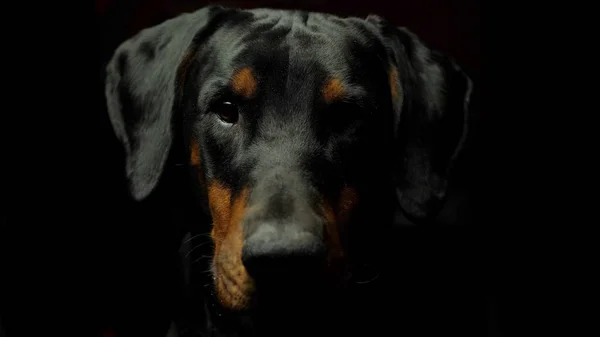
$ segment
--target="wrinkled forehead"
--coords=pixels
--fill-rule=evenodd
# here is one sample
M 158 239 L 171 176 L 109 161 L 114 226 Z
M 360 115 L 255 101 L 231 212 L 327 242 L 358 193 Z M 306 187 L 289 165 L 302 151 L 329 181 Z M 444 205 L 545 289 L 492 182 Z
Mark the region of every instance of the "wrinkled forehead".
M 211 40 L 210 55 L 217 62 L 213 65 L 214 73 L 224 80 L 216 85 L 228 85 L 239 91 L 243 95 L 252 95 L 255 91 L 266 88 L 271 92 L 304 91 L 318 89 L 325 99 L 337 99 L 343 96 L 365 96 L 377 89 L 377 76 L 385 77 L 385 51 L 376 30 L 363 20 L 354 18 L 339 18 L 328 14 L 299 12 L 289 12 L 270 10 L 241 11 L 228 17 Z

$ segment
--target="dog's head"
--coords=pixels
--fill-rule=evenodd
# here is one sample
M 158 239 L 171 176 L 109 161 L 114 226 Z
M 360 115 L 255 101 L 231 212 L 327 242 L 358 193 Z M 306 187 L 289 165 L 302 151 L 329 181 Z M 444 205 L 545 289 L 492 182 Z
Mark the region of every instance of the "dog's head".
M 106 93 L 108 109 L 116 135 L 123 142 L 126 154 L 126 170 L 132 194 L 138 200 L 148 196 L 160 180 L 168 154 L 175 147 L 185 147 L 198 192 L 213 220 L 211 235 L 214 243 L 213 271 L 216 290 L 222 305 L 235 311 L 251 306 L 262 285 L 286 285 L 307 275 L 327 274 L 345 275 L 354 259 L 377 248 L 379 237 L 392 220 L 393 208 L 398 201 L 407 215 L 418 220 L 434 215 L 444 198 L 449 170 L 465 139 L 470 80 L 451 59 L 426 47 L 412 32 L 393 26 L 376 16 L 365 18 L 341 18 L 326 14 L 272 10 L 235 10 L 209 6 L 144 30 L 119 46 L 107 68 Z M 174 141 L 179 134 L 183 144 Z

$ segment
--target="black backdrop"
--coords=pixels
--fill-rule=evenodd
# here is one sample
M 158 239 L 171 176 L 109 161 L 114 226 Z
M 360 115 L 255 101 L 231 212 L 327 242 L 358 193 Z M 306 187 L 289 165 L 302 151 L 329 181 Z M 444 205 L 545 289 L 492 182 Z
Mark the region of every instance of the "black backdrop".
M 501 285 L 503 266 L 498 264 L 497 241 L 492 238 L 495 213 L 490 213 L 491 157 L 489 150 L 492 115 L 483 103 L 487 79 L 481 49 L 483 39 L 480 2 L 476 0 L 453 1 L 449 0 L 392 1 L 376 0 L 351 2 L 339 0 L 274 1 L 216 1 L 221 4 L 239 7 L 256 7 L 260 6 L 317 10 L 346 15 L 365 16 L 370 13 L 378 14 L 400 25 L 407 26 L 431 46 L 453 56 L 475 82 L 472 104 L 474 116 L 470 143 L 457 168 L 457 179 L 451 191 L 451 197 L 436 227 L 418 227 L 402 218 L 397 225 L 398 261 L 409 282 L 402 282 L 407 289 L 396 289 L 398 294 L 390 294 L 390 302 L 406 301 L 411 310 L 399 313 L 410 328 L 404 329 L 411 336 L 427 336 L 442 332 L 446 335 L 496 336 L 509 328 L 503 318 L 510 303 Z M 174 298 L 176 272 L 171 262 L 177 252 L 178 243 L 173 239 L 192 216 L 186 196 L 178 193 L 177 172 L 170 171 L 159 188 L 162 192 L 141 203 L 131 202 L 126 190 L 121 146 L 114 137 L 106 112 L 104 98 L 103 68 L 117 45 L 140 29 L 155 24 L 184 11 L 190 11 L 209 2 L 204 1 L 166 0 L 127 1 L 97 0 L 95 4 L 95 37 L 90 39 L 92 49 L 85 61 L 91 61 L 92 86 L 84 88 L 94 94 L 85 105 L 85 117 L 78 121 L 84 130 L 85 154 L 93 159 L 85 174 L 85 192 L 81 197 L 88 213 L 82 225 L 93 239 L 85 250 L 90 253 L 86 265 L 91 272 L 77 295 L 87 309 L 86 316 L 92 319 L 90 327 L 98 332 L 109 329 L 117 331 L 132 327 L 154 332 L 164 322 L 160 319 L 177 304 Z M 17 331 L 16 310 L 4 309 L 2 323 L 9 332 Z M 71 34 L 75 34 L 78 27 L 71 27 Z
M 438 226 L 425 228 L 414 226 L 403 218 L 397 228 L 399 264 L 412 281 L 403 283 L 407 288 L 398 290 L 412 295 L 390 295 L 390 301 L 409 301 L 414 309 L 408 317 L 415 331 L 419 328 L 424 335 L 436 332 L 461 335 L 484 335 L 500 328 L 496 313 L 501 309 L 490 282 L 489 248 L 486 239 L 486 218 L 478 216 L 478 205 L 484 192 L 479 189 L 485 177 L 485 156 L 482 139 L 486 121 L 486 111 L 480 108 L 480 97 L 485 85 L 481 67 L 479 2 L 475 0 L 457 1 L 370 1 L 350 3 L 345 1 L 258 1 L 222 1 L 218 3 L 239 7 L 255 7 L 260 6 L 309 9 L 348 15 L 365 16 L 370 13 L 379 14 L 400 25 L 407 26 L 433 47 L 453 56 L 475 82 L 475 88 L 472 106 L 475 116 L 471 143 L 457 170 L 457 179 L 448 205 L 440 217 Z M 171 262 L 177 247 L 177 242 L 170 240 L 180 228 L 177 224 L 186 223 L 189 214 L 185 196 L 177 194 L 176 184 L 164 184 L 160 187 L 166 192 L 140 204 L 130 202 L 125 187 L 120 146 L 113 137 L 103 104 L 102 67 L 118 44 L 141 28 L 158 23 L 181 12 L 192 10 L 206 3 L 201 1 L 97 1 L 98 49 L 97 107 L 93 116 L 102 128 L 100 135 L 104 140 L 100 154 L 103 174 L 96 186 L 105 196 L 101 209 L 120 216 L 99 214 L 108 218 L 97 232 L 105 243 L 97 268 L 99 299 L 98 307 L 105 309 L 96 322 L 98 327 L 118 330 L 126 325 L 152 326 L 173 307 L 174 270 Z M 135 322 L 128 314 L 133 311 L 145 313 L 145 321 Z M 154 289 L 151 294 L 146 293 L 148 288 Z M 169 179 L 176 179 L 175 171 Z

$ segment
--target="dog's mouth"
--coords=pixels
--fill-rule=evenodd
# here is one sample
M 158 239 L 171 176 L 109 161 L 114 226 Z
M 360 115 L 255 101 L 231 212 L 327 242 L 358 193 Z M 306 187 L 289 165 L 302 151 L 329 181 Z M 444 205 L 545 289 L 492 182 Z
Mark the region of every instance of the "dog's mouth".
M 230 249 L 227 246 L 215 252 L 213 259 L 212 269 L 215 293 L 221 305 L 226 308 L 233 311 L 242 311 L 250 307 L 252 298 L 255 291 L 254 280 L 249 276 L 241 261 L 241 257 L 238 249 L 237 251 Z
M 249 307 L 252 294 L 254 291 L 254 287 L 252 281 L 249 277 L 241 277 L 241 274 L 236 275 L 232 272 L 228 272 L 227 270 L 216 264 L 215 269 L 214 284 L 221 303 L 226 305 L 233 310 L 242 310 Z
M 313 268 L 309 272 L 305 269 L 301 272 L 289 269 L 284 265 L 273 267 L 258 279 L 251 277 L 239 259 L 232 256 L 227 252 L 215 255 L 212 266 L 214 294 L 220 305 L 226 312 L 236 312 L 240 314 L 251 314 L 276 310 L 280 312 L 297 309 L 304 306 L 311 307 L 317 302 L 322 303 L 335 292 L 341 289 L 348 280 L 348 274 L 340 275 L 340 268 L 333 268 L 331 264 L 324 260 L 322 266 Z
M 230 331 L 254 336 L 257 332 L 262 336 L 279 336 L 283 335 L 294 336 L 303 336 L 310 335 L 307 330 L 309 326 L 313 327 L 322 325 L 320 320 L 330 320 L 332 310 L 329 310 L 341 295 L 340 288 L 335 287 L 332 279 L 325 271 L 320 273 L 312 273 L 299 278 L 295 278 L 289 274 L 266 279 L 262 282 L 257 282 L 251 278 L 246 282 L 242 282 L 237 271 L 228 270 L 217 263 L 213 268 L 216 273 L 210 297 L 214 304 L 210 308 L 210 315 L 215 325 L 222 332 Z M 293 331 L 289 331 L 290 326 L 298 326 Z M 306 323 L 299 326 L 299 320 Z
M 301 279 L 295 279 L 269 278 L 267 282 L 261 283 L 253 282 L 251 291 L 241 293 L 236 290 L 244 287 L 245 283 L 235 283 L 237 287 L 223 287 L 222 284 L 231 284 L 238 282 L 234 273 L 219 266 L 215 266 L 215 270 L 221 270 L 215 277 L 211 293 L 208 313 L 211 320 L 212 328 L 224 334 L 230 333 L 240 336 L 286 336 L 291 337 L 312 335 L 317 328 L 320 332 L 338 333 L 346 322 L 344 317 L 352 310 L 354 303 L 352 297 L 347 296 L 353 284 L 341 287 L 324 273 L 307 275 Z M 236 296 L 240 299 L 237 303 L 246 304 L 234 310 L 230 306 L 224 305 L 223 299 L 228 299 Z M 216 292 L 218 286 L 221 292 Z

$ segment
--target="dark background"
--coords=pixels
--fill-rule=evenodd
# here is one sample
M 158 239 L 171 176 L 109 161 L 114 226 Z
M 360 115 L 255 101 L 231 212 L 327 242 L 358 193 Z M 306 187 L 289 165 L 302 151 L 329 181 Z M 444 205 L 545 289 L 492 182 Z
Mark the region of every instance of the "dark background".
M 483 105 L 488 69 L 484 69 L 485 59 L 481 52 L 484 38 L 480 0 L 442 0 L 396 1 L 376 0 L 353 2 L 339 0 L 273 1 L 222 1 L 212 2 L 240 8 L 267 7 L 304 9 L 364 17 L 371 13 L 377 14 L 416 33 L 430 46 L 452 56 L 472 79 L 475 85 L 471 108 L 474 112 L 469 145 L 459 163 L 447 206 L 434 226 L 416 226 L 400 217 L 396 227 L 398 269 L 403 276 L 396 293 L 390 293 L 389 303 L 398 303 L 408 309 L 398 310 L 398 324 L 404 336 L 453 335 L 462 336 L 502 336 L 512 330 L 507 320 L 512 303 L 503 285 L 503 273 L 506 269 L 499 243 L 498 231 L 490 205 L 493 201 L 489 190 L 493 185 L 491 143 L 493 118 L 490 107 Z M 76 295 L 86 309 L 84 324 L 96 331 L 123 331 L 132 326 L 152 332 L 166 323 L 160 318 L 170 313 L 176 305 L 176 271 L 172 263 L 177 256 L 178 243 L 174 238 L 192 224 L 193 208 L 182 189 L 177 169 L 169 170 L 155 194 L 143 203 L 131 202 L 126 188 L 121 146 L 114 137 L 105 108 L 104 97 L 103 68 L 117 45 L 141 29 L 158 23 L 185 11 L 191 11 L 210 2 L 205 1 L 163 0 L 130 1 L 96 0 L 94 9 L 95 19 L 89 52 L 82 59 L 92 67 L 79 69 L 92 75 L 92 83 L 84 89 L 93 93 L 85 107 L 85 117 L 78 120 L 85 129 L 85 152 L 93 157 L 93 165 L 85 175 L 94 179 L 85 179 L 85 191 L 93 190 L 93 196 L 84 202 L 89 215 L 85 220 L 85 233 L 93 234 L 94 242 L 84 243 L 87 256 L 86 278 L 77 280 L 85 285 Z M 9 337 L 21 329 L 16 310 L 5 309 L 1 321 Z M 71 51 L 79 46 L 70 41 Z
M 482 138 L 485 131 L 486 113 L 480 106 L 480 99 L 485 83 L 482 73 L 480 2 L 475 0 L 459 1 L 390 1 L 376 0 L 360 2 L 325 0 L 301 1 L 220 1 L 225 5 L 244 8 L 261 7 L 296 8 L 364 17 L 370 13 L 378 14 L 399 25 L 408 27 L 431 46 L 454 57 L 476 84 L 472 102 L 474 114 L 471 142 L 456 171 L 456 178 L 448 205 L 441 215 L 437 226 L 422 228 L 402 219 L 397 223 L 398 265 L 405 276 L 397 295 L 390 294 L 390 302 L 403 301 L 412 307 L 411 312 L 398 311 L 409 323 L 410 328 L 399 330 L 425 336 L 442 332 L 447 335 L 490 335 L 502 331 L 501 304 L 493 287 L 493 267 L 486 235 L 486 218 L 478 216 L 478 203 L 485 192 L 478 190 L 485 179 L 485 157 Z M 100 232 L 106 242 L 105 254 L 99 261 L 100 297 L 104 302 L 99 307 L 108 308 L 96 323 L 99 328 L 119 329 L 125 324 L 149 325 L 159 323 L 159 316 L 172 310 L 175 271 L 171 261 L 179 243 L 169 239 L 193 216 L 186 198 L 177 189 L 176 172 L 171 172 L 172 180 L 164 179 L 161 188 L 163 192 L 141 204 L 130 203 L 125 187 L 120 145 L 114 140 L 103 104 L 102 68 L 118 44 L 141 29 L 158 23 L 181 12 L 193 10 L 209 2 L 195 1 L 116 1 L 105 0 L 96 2 L 98 32 L 98 109 L 94 112 L 98 124 L 104 127 L 102 135 L 106 140 L 101 160 L 105 174 L 97 184 L 107 195 L 103 208 L 123 214 L 120 221 L 102 227 Z M 133 311 L 145 313 L 145 321 L 135 323 L 129 315 Z

